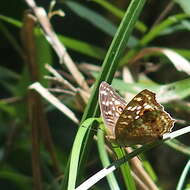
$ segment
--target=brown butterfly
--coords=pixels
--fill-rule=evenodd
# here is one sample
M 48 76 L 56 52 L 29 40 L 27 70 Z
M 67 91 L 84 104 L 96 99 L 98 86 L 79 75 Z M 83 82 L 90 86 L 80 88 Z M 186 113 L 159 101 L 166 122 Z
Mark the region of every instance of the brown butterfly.
M 111 86 L 105 82 L 101 82 L 99 89 L 99 103 L 102 116 L 106 127 L 107 137 L 109 141 L 119 145 L 119 146 L 123 146 L 148 143 L 162 138 L 164 133 L 170 133 L 172 128 L 174 124 L 174 121 L 168 113 L 164 111 L 163 106 L 159 104 L 156 100 L 154 93 L 146 89 L 137 94 L 127 105 L 126 101 L 118 94 L 117 94 Z

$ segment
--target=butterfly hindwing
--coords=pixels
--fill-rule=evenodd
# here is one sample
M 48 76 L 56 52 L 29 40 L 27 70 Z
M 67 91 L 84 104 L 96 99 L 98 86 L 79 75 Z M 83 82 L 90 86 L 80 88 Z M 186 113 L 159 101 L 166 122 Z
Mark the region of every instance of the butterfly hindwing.
M 135 96 L 129 103 L 125 108 L 125 109 L 117 121 L 115 131 L 115 135 L 117 140 L 119 144 L 137 144 L 134 142 L 138 142 L 138 144 L 142 144 L 153 141 L 160 138 L 166 133 L 170 132 L 172 127 L 173 127 L 173 121 L 169 114 L 164 111 L 163 106 L 162 106 L 157 102 L 155 97 L 155 93 L 152 92 L 146 89 L 145 89 Z

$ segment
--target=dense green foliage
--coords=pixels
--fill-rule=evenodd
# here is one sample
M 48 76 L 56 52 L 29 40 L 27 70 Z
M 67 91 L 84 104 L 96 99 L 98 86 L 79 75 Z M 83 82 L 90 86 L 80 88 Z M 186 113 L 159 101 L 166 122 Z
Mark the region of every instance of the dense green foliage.
M 148 187 L 150 189 L 186 189 L 190 186 L 188 178 L 190 147 L 188 133 L 174 140 L 145 145 L 140 148 L 133 147 L 134 152 L 130 154 L 123 149 L 111 147 L 105 141 L 104 126 L 100 117 L 98 102 L 98 89 L 101 81 L 113 82 L 113 87 L 117 89 L 122 96 L 131 97 L 146 88 L 155 92 L 159 101 L 172 116 L 176 119 L 175 130 L 188 126 L 190 110 L 189 102 L 190 92 L 190 51 L 189 28 L 190 4 L 185 0 L 174 0 L 169 2 L 157 1 L 136 0 L 116 2 L 105 0 L 79 1 L 60 1 L 56 3 L 53 0 L 50 4 L 38 5 L 42 8 L 33 7 L 30 0 L 21 2 L 17 1 L 11 2 L 1 2 L 2 10 L 0 14 L 1 48 L 0 83 L 0 133 L 1 149 L 0 188 L 13 190 L 22 189 L 37 189 L 72 190 L 97 172 L 106 167 L 126 154 L 125 160 L 121 162 L 116 162 L 114 166 L 120 167 L 117 171 L 109 174 L 103 171 L 105 176 L 100 183 L 96 177 L 93 188 L 101 190 L 108 189 L 136 189 Z M 136 163 L 127 161 L 136 155 L 140 158 Z M 43 11 L 47 10 L 47 17 Z M 32 11 L 26 11 L 29 7 Z

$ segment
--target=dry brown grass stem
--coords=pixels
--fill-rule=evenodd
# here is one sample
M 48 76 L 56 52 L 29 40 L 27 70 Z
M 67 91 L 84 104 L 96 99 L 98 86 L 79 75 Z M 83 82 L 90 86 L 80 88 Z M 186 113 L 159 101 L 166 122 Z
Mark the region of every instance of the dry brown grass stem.
M 70 56 L 67 52 L 65 47 L 64 46 L 60 41 L 54 31 L 47 15 L 43 7 L 37 7 L 35 1 L 31 0 L 25 0 L 25 1 L 32 10 L 38 21 L 41 27 L 44 32 L 46 38 L 51 45 L 54 50 L 59 58 L 61 66 L 63 64 L 64 64 L 72 75 L 75 80 L 76 83 L 82 88 L 86 90 L 89 90 L 88 84 L 86 82 L 83 76 L 78 69 Z

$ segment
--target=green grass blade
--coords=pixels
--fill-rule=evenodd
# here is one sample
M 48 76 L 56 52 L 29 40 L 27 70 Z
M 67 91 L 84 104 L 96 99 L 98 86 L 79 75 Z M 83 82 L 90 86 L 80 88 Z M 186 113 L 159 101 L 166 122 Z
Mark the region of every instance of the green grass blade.
M 145 2 L 145 0 L 133 0 L 128 8 L 124 17 L 113 40 L 105 58 L 102 66 L 102 70 L 100 74 L 97 79 L 90 97 L 89 102 L 85 110 L 82 121 L 86 120 L 85 119 L 94 115 L 96 115 L 98 108 L 97 102 L 98 96 L 98 89 L 100 82 L 104 80 L 110 82 L 112 81 L 115 72 L 117 68 L 121 52 L 123 52 L 126 46 L 126 43 L 131 33 L 135 23 Z
M 175 2 L 179 4 L 185 13 L 190 14 L 190 5 L 189 1 L 185 0 L 174 0 Z
M 125 48 L 130 35 L 135 24 L 146 0 L 132 0 L 120 25 L 112 42 L 105 59 L 103 63 L 102 70 L 98 78 L 95 83 L 94 87 L 91 93 L 91 96 L 87 105 L 84 113 L 82 118 L 82 122 L 88 118 L 91 117 L 96 117 L 99 111 L 97 102 L 98 96 L 98 88 L 101 81 L 104 80 L 111 82 L 112 79 L 117 68 L 119 60 L 121 53 Z M 79 166 L 80 170 L 84 169 L 82 167 L 84 164 L 88 154 L 87 153 L 87 148 L 90 149 L 90 144 L 92 141 L 93 134 L 89 134 L 86 138 L 81 155 L 81 160 Z
M 12 34 L 2 22 L 0 22 L 0 30 L 2 34 L 3 32 L 3 35 L 7 38 L 9 42 L 14 48 L 21 57 L 23 56 L 23 52 L 22 49 L 14 35 Z
M 150 177 L 155 183 L 158 181 L 158 178 L 151 165 L 148 160 L 143 160 L 143 166 Z
M 184 19 L 189 17 L 189 15 L 185 14 L 177 14 L 179 15 L 175 15 L 171 16 L 167 19 L 162 22 L 158 25 L 156 26 L 145 35 L 140 41 L 140 45 L 143 46 L 147 44 L 159 35 L 163 30 L 172 25 Z
M 69 173 L 68 188 L 66 189 L 70 190 L 74 190 L 75 188 L 76 182 L 78 171 L 78 166 L 80 155 L 81 150 L 83 142 L 84 139 L 86 134 L 89 129 L 90 125 L 95 121 L 101 122 L 99 121 L 102 121 L 98 118 L 90 118 L 86 120 L 81 124 L 81 125 L 78 131 L 74 141 L 71 153 L 70 165 L 69 169 Z
M 19 28 L 23 27 L 22 26 L 22 22 L 19 21 L 10 17 L 2 15 L 0 15 L 0 19 L 3 21 L 13 25 Z
M 90 22 L 91 24 L 95 26 L 101 30 L 105 33 L 113 37 L 116 32 L 117 29 L 115 25 L 110 21 L 106 18 L 98 14 L 92 10 L 81 5 L 80 4 L 73 1 L 67 1 L 66 4 L 72 10 L 78 15 L 83 18 Z M 138 39 L 131 35 L 127 43 L 127 47 L 133 47 L 137 44 L 138 40 Z M 124 17 L 124 13 L 123 11 L 123 15 Z
M 177 23 L 184 19 L 189 17 L 189 15 L 185 14 L 178 14 L 169 17 L 162 22 L 158 25 L 156 26 L 152 29 L 145 35 L 143 37 L 139 42 L 139 45 L 138 43 L 137 47 L 139 46 L 143 47 L 147 45 L 149 43 L 154 39 L 159 36 L 162 32 L 163 31 L 172 25 Z M 127 62 L 138 52 L 138 48 L 134 49 L 133 49 L 128 52 L 127 55 L 124 56 L 120 62 L 120 65 L 124 65 Z
M 190 147 L 189 146 L 182 143 L 176 139 L 172 139 L 174 140 L 167 141 L 166 144 L 170 147 L 174 149 L 174 150 L 179 152 L 183 154 L 188 156 L 189 158 L 190 154 Z
M 101 60 L 105 57 L 106 53 L 106 51 L 105 50 L 101 48 L 82 41 L 78 40 L 72 38 L 59 35 L 59 38 L 60 40 L 66 47 L 78 52 L 94 58 Z
M 90 9 L 83 6 L 76 2 L 72 1 L 66 1 L 65 4 L 73 11 L 81 17 L 87 20 L 95 26 L 107 34 L 111 36 L 115 36 L 114 35 L 117 29 L 116 26 L 107 19 L 102 16 L 99 14 Z
M 190 167 L 190 160 L 189 160 L 186 165 L 180 177 L 176 190 L 182 190 L 185 182 L 185 179 L 188 173 L 189 173 Z
M 122 19 L 125 13 L 125 12 L 121 10 L 109 2 L 105 0 L 92 0 L 95 2 L 99 4 L 114 15 L 120 19 Z M 139 31 L 143 33 L 147 31 L 147 28 L 145 24 L 139 21 L 138 20 L 135 26 L 135 28 L 139 30 Z
M 104 132 L 103 131 L 99 129 L 98 132 L 98 136 L 97 134 L 98 140 L 97 140 L 99 155 L 100 153 L 100 158 L 103 166 L 106 167 L 110 165 L 110 163 L 108 155 L 105 149 L 104 134 Z M 106 176 L 111 190 L 118 190 L 120 189 L 116 179 L 113 173 L 110 174 Z
M 174 49 L 172 48 L 171 50 L 175 51 L 182 56 L 188 59 L 190 59 L 190 50 L 188 49 Z
M 120 166 L 121 172 L 123 176 L 123 179 L 125 183 L 127 189 L 134 190 L 136 190 L 136 188 L 134 180 L 131 174 L 131 170 L 128 162 L 125 162 L 125 164 L 123 164 Z M 121 158 L 125 156 L 126 154 L 125 155 L 125 150 L 123 150 L 120 148 L 115 148 L 114 150 L 118 158 Z
M 86 43 L 76 39 L 64 36 L 58 35 L 60 36 L 58 36 L 61 42 L 63 42 L 66 47 L 71 49 L 80 53 L 82 53 L 88 56 L 90 56 L 97 59 L 102 60 L 105 56 L 106 53 L 105 50 L 99 47 Z M 0 19 L 3 21 L 13 25 L 14 26 L 20 28 L 22 27 L 22 22 L 19 21 L 15 19 L 1 15 L 0 14 Z M 38 29 L 36 30 L 38 34 L 41 34 L 39 30 Z M 8 40 L 12 43 L 13 40 L 9 37 L 10 40 Z M 1 24 L 0 26 L 0 31 L 1 29 Z M 15 45 L 14 46 L 15 48 Z
M 5 169 L 1 169 L 0 173 L 0 177 L 1 181 L 3 179 L 7 179 L 7 182 L 9 179 L 9 183 L 13 183 L 15 186 L 16 187 L 21 190 L 27 190 L 31 189 L 32 185 L 33 185 L 33 181 L 32 178 L 25 175 L 23 175 L 18 172 L 14 171 L 10 171 L 10 170 L 6 168 L 6 171 Z

